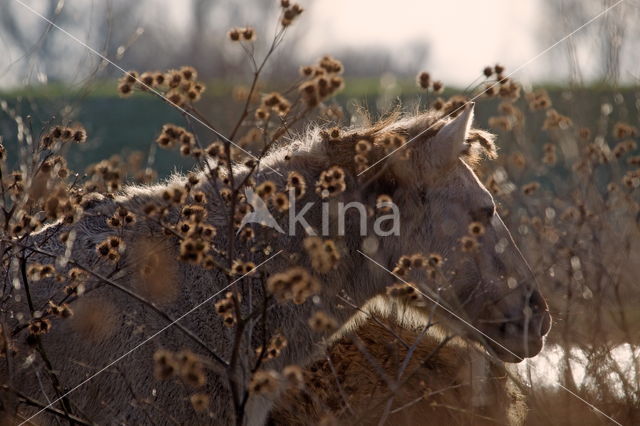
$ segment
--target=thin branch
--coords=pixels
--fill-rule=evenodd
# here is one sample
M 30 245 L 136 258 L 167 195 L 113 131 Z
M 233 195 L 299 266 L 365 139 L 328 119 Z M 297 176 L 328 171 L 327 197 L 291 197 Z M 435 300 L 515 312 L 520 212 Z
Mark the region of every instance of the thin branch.
M 138 301 L 149 307 L 160 316 L 170 323 L 174 323 L 182 332 L 201 347 L 219 363 L 225 367 L 229 364 L 225 361 L 198 337 L 192 332 L 180 324 L 176 322 L 167 314 L 153 303 L 140 295 L 124 287 L 110 279 L 98 273 L 74 260 L 69 260 L 69 264 L 73 265 L 83 270 L 99 280 L 111 286 L 132 297 Z M 26 246 L 4 238 L 3 241 L 19 246 L 23 249 L 38 253 L 49 257 L 56 258 L 56 255 L 47 251 L 31 246 Z
M 41 410 L 44 410 L 57 416 L 63 418 L 70 420 L 70 422 L 75 423 L 82 425 L 93 426 L 97 424 L 89 421 L 67 413 L 61 410 L 55 408 L 47 404 L 38 401 L 24 394 L 17 390 L 12 388 L 7 385 L 2 385 L 2 389 L 16 395 L 20 400 L 21 402 L 35 407 Z
M 47 373 L 48 374 L 57 397 L 61 402 L 62 407 L 67 419 L 72 426 L 75 422 L 69 417 L 73 414 L 69 400 L 62 392 L 62 386 L 58 377 L 47 355 L 39 335 L 34 335 L 37 350 L 45 365 Z M 31 318 L 34 318 L 34 313 L 33 304 L 30 291 L 29 282 L 26 269 L 26 261 L 24 255 L 20 259 L 20 272 L 28 302 Z

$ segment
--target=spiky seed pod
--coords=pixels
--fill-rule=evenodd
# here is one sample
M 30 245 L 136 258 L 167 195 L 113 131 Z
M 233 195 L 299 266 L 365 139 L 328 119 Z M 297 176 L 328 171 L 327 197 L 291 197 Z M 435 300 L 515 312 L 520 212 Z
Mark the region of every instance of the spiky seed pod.
M 247 28 L 242 29 L 241 36 L 242 34 L 242 39 L 245 41 L 255 41 L 256 37 L 256 33 L 254 29 L 250 27 L 245 27 Z
M 485 228 L 483 224 L 479 222 L 474 222 L 469 223 L 468 229 L 469 235 L 476 237 L 482 236 L 485 232 Z
M 523 194 L 527 195 L 531 195 L 532 194 L 539 189 L 540 185 L 538 182 L 532 182 L 523 186 L 522 189 Z
M 465 236 L 460 239 L 461 248 L 463 252 L 471 252 L 475 251 L 478 247 L 478 241 L 473 237 L 469 236 Z
M 275 274 L 270 277 L 267 282 L 267 290 L 276 297 L 279 302 L 291 301 L 296 304 L 301 304 L 305 302 L 307 298 L 318 293 L 320 289 L 319 283 L 306 269 L 299 267 L 295 267 L 284 272 Z
M 196 412 L 203 412 L 208 410 L 210 404 L 208 395 L 203 393 L 197 393 L 190 396 L 190 401 L 193 407 Z
M 316 311 L 311 317 L 308 322 L 309 325 L 312 330 L 319 333 L 331 333 L 336 330 L 338 325 L 336 320 L 324 312 L 322 311 Z
M 258 370 L 253 376 L 249 384 L 249 392 L 253 394 L 274 395 L 276 394 L 279 387 L 280 377 L 276 371 L 272 370 Z
M 51 329 L 51 321 L 46 318 L 34 318 L 29 322 L 28 329 L 29 333 L 34 336 L 42 335 L 48 333 Z
M 241 37 L 241 33 L 239 29 L 237 28 L 231 28 L 233 29 L 229 30 L 227 34 L 229 39 L 232 41 L 239 41 Z
M 420 72 L 417 77 L 417 83 L 420 88 L 424 89 L 428 89 L 431 83 L 431 78 L 429 73 L 427 72 Z

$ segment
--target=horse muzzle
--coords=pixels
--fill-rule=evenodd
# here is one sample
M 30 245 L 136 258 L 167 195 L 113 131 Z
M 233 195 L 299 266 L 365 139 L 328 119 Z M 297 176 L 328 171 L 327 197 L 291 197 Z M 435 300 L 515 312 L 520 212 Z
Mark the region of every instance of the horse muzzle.
M 510 320 L 506 319 L 501 322 L 497 322 L 480 328 L 487 345 L 502 361 L 516 363 L 537 355 L 542 349 L 544 341 L 544 337 L 549 331 L 551 327 L 551 316 L 547 310 L 534 314 L 528 317 Z

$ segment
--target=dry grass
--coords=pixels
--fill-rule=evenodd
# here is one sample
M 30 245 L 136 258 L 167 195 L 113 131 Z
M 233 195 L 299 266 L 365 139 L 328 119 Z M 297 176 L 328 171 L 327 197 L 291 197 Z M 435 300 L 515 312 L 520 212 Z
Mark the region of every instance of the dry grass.
M 640 423 L 640 336 L 637 325 L 640 320 L 640 211 L 638 193 L 640 174 L 637 144 L 640 111 L 605 101 L 595 124 L 555 108 L 544 90 L 525 92 L 516 80 L 504 77 L 505 69 L 498 65 L 484 69 L 485 80 L 472 92 L 441 99 L 442 83 L 421 72 L 418 79 L 426 101 L 438 116 L 453 115 L 476 93 L 482 99 L 500 99 L 498 110 L 486 125 L 500 133 L 501 154 L 495 161 L 473 164 L 499 204 L 499 211 L 528 259 L 549 304 L 555 323 L 547 342 L 552 363 L 534 362 L 516 372 L 495 361 L 477 345 L 457 337 L 433 334 L 431 323 L 420 327 L 389 314 L 367 319 L 349 331 L 329 340 L 326 356 L 308 366 L 290 366 L 281 372 L 270 370 L 268 361 L 278 358 L 288 343 L 276 334 L 248 354 L 239 352 L 241 338 L 259 316 L 266 316 L 268 302 L 303 304 L 317 294 L 321 285 L 310 271 L 298 267 L 266 277 L 251 274 L 256 265 L 242 258 L 233 236 L 249 206 L 240 189 L 249 185 L 271 206 L 285 212 L 288 207 L 277 187 L 266 182 L 256 186 L 253 175 L 259 162 L 272 147 L 283 143 L 292 129 L 300 129 L 319 117 L 336 125 L 344 113 L 331 99 L 344 85 L 342 64 L 329 56 L 301 69 L 300 80 L 279 92 L 260 93 L 261 71 L 302 9 L 283 0 L 279 29 L 261 62 L 250 45 L 257 36 L 252 28 L 233 28 L 228 38 L 245 50 L 255 78 L 239 95 L 245 107 L 226 137 L 204 144 L 193 130 L 194 119 L 222 134 L 196 107 L 205 87 L 192 67 L 125 74 L 117 87 L 123 97 L 140 90 L 163 99 L 184 112 L 184 127 L 168 123 L 159 133 L 157 145 L 195 159 L 202 174 L 192 174 L 165 187 L 161 201 L 141 206 L 140 211 L 115 210 L 107 219 L 113 234 L 89 248 L 100 257 L 100 266 L 75 264 L 70 255 L 75 236 L 71 232 L 36 246 L 31 236 L 51 223 L 77 224 L 96 200 L 115 198 L 130 176 L 137 182 L 152 183 L 156 176 L 139 157 L 124 163 L 107 159 L 88 168 L 85 178 L 78 178 L 65 165 L 64 146 L 87 141 L 86 131 L 78 125 L 52 124 L 39 135 L 33 135 L 17 112 L 5 106 L 4 111 L 18 123 L 19 138 L 26 148 L 18 171 L 6 170 L 6 153 L 0 144 L 1 239 L 3 282 L 0 323 L 0 357 L 9 378 L 17 366 L 39 361 L 50 363 L 41 338 L 64 321 L 89 340 L 103 341 L 113 334 L 115 306 L 88 293 L 132 267 L 136 279 L 128 294 L 163 315 L 162 306 L 180 298 L 179 268 L 222 271 L 229 281 L 249 274 L 261 282 L 265 301 L 246 310 L 240 291 L 230 291 L 214 304 L 218 319 L 236 334 L 232 358 L 224 371 L 236 421 L 242 423 L 247 396 L 255 393 L 282 397 L 271 418 L 275 423 L 374 424 L 382 418 L 390 423 L 445 422 L 457 424 L 532 424 L 605 424 L 610 421 L 554 383 L 559 383 L 623 425 Z M 205 371 L 216 359 L 203 359 L 186 348 L 180 352 L 159 350 L 153 360 L 158 380 L 180 379 L 184 385 L 184 404 L 191 404 L 200 421 L 215 416 L 204 388 Z M 320 135 L 334 146 L 354 142 L 348 161 L 357 172 L 406 142 L 403 135 L 370 133 L 353 142 L 354 135 L 329 126 Z M 346 191 L 343 168 L 335 166 L 322 172 L 317 182 L 306 182 L 293 172 L 287 184 L 299 196 L 314 189 L 326 199 Z M 318 275 L 333 270 L 343 257 L 332 240 L 306 239 L 305 254 Z M 218 230 L 207 221 L 207 196 L 197 190 L 203 176 L 225 203 L 227 226 Z M 9 381 L 3 384 L 2 410 L 19 417 L 18 406 L 47 407 L 46 402 L 12 389 Z M 164 236 L 125 243 L 127 232 L 142 222 L 161 228 Z M 62 421 L 91 422 L 64 399 L 49 410 Z M 337 327 L 333 319 L 320 312 L 306 319 L 314 330 L 328 335 Z M 37 285 L 49 286 L 57 291 L 44 308 L 33 304 L 30 290 Z M 432 273 L 440 261 L 434 254 L 407 260 Z M 410 285 L 390 288 L 387 296 L 414 301 Z M 62 382 L 51 367 L 45 376 L 59 396 L 70 384 Z M 242 384 L 235 379 L 244 358 L 252 360 L 251 377 Z M 484 132 L 473 136 L 489 157 L 495 157 L 495 148 Z M 247 228 L 239 236 L 256 251 L 268 251 Z M 473 250 L 483 230 L 479 224 L 470 224 L 467 250 Z M 252 171 L 240 182 L 231 164 L 243 163 Z M 31 262 L 32 255 L 50 256 L 47 265 Z M 218 232 L 230 232 L 225 245 L 217 245 Z M 626 360 L 617 356 L 624 344 L 631 347 Z M 179 246 L 179 260 L 170 255 L 172 245 Z M 482 363 L 482 380 L 476 377 L 478 363 Z

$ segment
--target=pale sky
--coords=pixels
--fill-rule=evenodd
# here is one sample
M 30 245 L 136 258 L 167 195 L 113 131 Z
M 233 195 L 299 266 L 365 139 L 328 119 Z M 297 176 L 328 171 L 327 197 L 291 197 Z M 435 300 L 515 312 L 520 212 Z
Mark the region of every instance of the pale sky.
M 507 73 L 526 63 L 550 45 L 553 38 L 544 32 L 544 25 L 549 19 L 546 0 L 398 0 L 391 1 L 372 0 L 297 0 L 309 10 L 294 24 L 293 32 L 304 33 L 304 53 L 311 57 L 334 53 L 342 48 L 350 48 L 378 46 L 392 48 L 399 57 L 415 41 L 426 41 L 430 47 L 429 61 L 421 66 L 435 78 L 449 85 L 466 86 L 479 76 L 484 66 L 499 62 L 507 67 Z M 173 37 L 180 44 L 181 29 L 188 27 L 190 0 L 147 0 L 150 6 L 139 20 L 141 26 L 154 25 L 178 30 Z M 563 42 L 554 49 L 557 61 L 549 68 L 552 52 L 527 65 L 515 75 L 521 82 L 563 79 L 566 75 L 566 54 L 567 42 Z M 589 63 L 594 47 L 599 41 L 592 32 L 590 38 L 593 43 L 580 46 L 578 53 L 580 65 L 587 70 L 586 76 L 595 75 L 595 64 Z M 23 54 L 0 42 L 0 47 L 6 51 L 0 57 L 0 67 Z M 66 10 L 78 22 L 87 21 L 74 12 L 74 6 L 88 0 L 65 0 Z M 37 28 L 37 18 L 22 10 L 19 17 L 22 25 Z M 20 77 L 9 73 L 0 76 L 0 86 L 9 86 L 18 82 Z M 637 75 L 637 65 L 628 63 L 622 78 Z M 30 0 L 29 4 L 42 12 L 47 0 Z M 69 43 L 68 49 L 83 49 L 70 40 L 62 40 L 58 43 Z M 74 33 L 84 39 L 88 31 L 75 28 Z M 211 22 L 224 30 L 232 24 L 224 22 Z M 129 0 L 112 0 L 116 3 L 126 4 Z M 272 2 L 277 9 L 277 0 L 261 0 Z M 253 22 L 244 22 L 237 25 L 251 25 Z M 231 3 L 243 0 L 225 0 Z
M 538 30 L 541 5 L 539 0 L 451 0 L 447 1 L 403 0 L 386 1 L 364 0 L 315 0 L 312 11 L 313 15 L 308 29 L 309 48 L 313 50 L 330 50 L 331 46 L 364 44 L 388 46 L 401 50 L 403 45 L 411 41 L 425 39 L 431 46 L 429 69 L 435 78 L 443 79 L 450 84 L 466 85 L 479 75 L 484 66 L 498 62 L 505 64 L 508 69 L 514 69 L 545 48 L 533 38 Z M 535 63 L 523 70 L 521 76 L 536 74 L 540 67 L 536 67 Z

